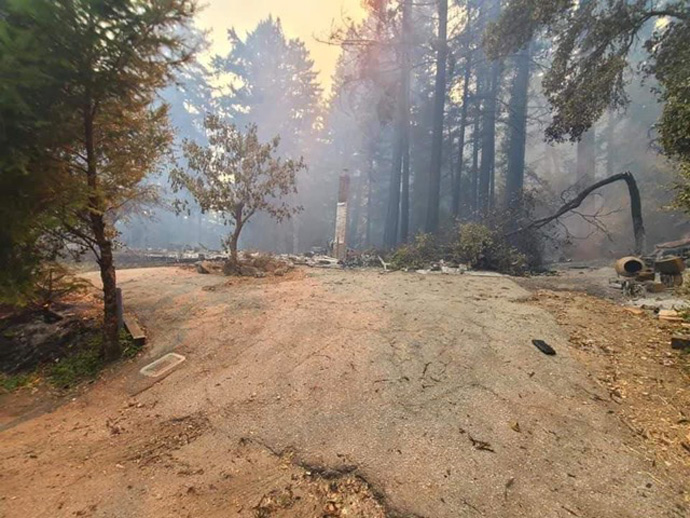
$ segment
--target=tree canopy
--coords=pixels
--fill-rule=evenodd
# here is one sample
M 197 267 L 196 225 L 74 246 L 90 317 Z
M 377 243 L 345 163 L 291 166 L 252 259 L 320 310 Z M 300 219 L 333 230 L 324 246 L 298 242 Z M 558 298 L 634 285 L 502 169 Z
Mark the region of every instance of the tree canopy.
M 21 142 L 30 142 L 32 161 L 21 169 L 42 184 L 48 182 L 50 194 L 39 207 L 40 216 L 32 220 L 36 238 L 50 236 L 92 251 L 100 267 L 104 293 L 104 355 L 109 358 L 119 356 L 113 241 L 117 233 L 113 222 L 134 204 L 151 199 L 152 190 L 141 187 L 143 178 L 157 167 L 167 150 L 172 138 L 167 121 L 167 107 L 156 100 L 157 92 L 171 82 L 175 69 L 188 61 L 194 50 L 183 35 L 196 10 L 194 0 L 172 0 L 164 2 L 153 0 L 29 0 L 2 4 L 4 15 L 0 27 L 3 45 L 0 56 L 3 67 L 10 68 L 12 58 L 18 61 L 8 74 L 16 89 L 5 87 L 2 100 L 17 97 L 22 110 L 14 120 L 14 129 L 35 125 L 45 130 L 35 143 L 24 134 Z M 31 49 L 24 39 L 31 37 Z
M 644 0 L 591 0 L 580 2 L 569 0 L 512 0 L 505 8 L 499 20 L 485 35 L 489 53 L 495 57 L 506 56 L 521 49 L 537 36 L 547 37 L 553 44 L 553 60 L 543 79 L 544 91 L 553 109 L 553 119 L 546 131 L 548 137 L 553 140 L 578 139 L 608 110 L 626 107 L 629 101 L 626 86 L 629 82 L 628 71 L 638 64 L 644 73 L 654 76 L 660 87 L 659 96 L 666 106 L 658 126 L 661 144 L 668 155 L 683 160 L 690 160 L 690 138 L 687 131 L 690 108 L 690 50 L 687 45 L 690 35 L 690 5 L 685 1 L 672 1 L 658 4 Z M 633 62 L 632 55 L 640 37 L 647 52 L 646 60 L 641 64 Z

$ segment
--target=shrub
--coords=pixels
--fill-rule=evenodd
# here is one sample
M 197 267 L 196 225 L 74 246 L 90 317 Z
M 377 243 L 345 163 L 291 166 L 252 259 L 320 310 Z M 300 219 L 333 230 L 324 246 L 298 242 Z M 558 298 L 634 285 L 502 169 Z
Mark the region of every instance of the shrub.
M 476 223 L 469 223 L 458 226 L 457 238 L 451 245 L 451 254 L 454 261 L 465 264 L 474 269 L 490 270 L 515 275 L 524 274 L 527 264 L 526 256 L 509 245 L 502 235 L 486 226 Z
M 104 365 L 100 352 L 100 345 L 93 342 L 94 346 L 79 351 L 75 354 L 61 359 L 49 369 L 48 377 L 51 383 L 59 388 L 69 388 L 86 379 L 92 379 L 96 377 Z
M 458 226 L 457 238 L 451 245 L 451 252 L 452 260 L 459 263 L 463 263 L 474 269 L 490 270 L 515 275 L 524 274 L 527 264 L 526 256 L 509 245 L 502 235 L 486 226 L 476 223 L 469 223 Z
M 414 270 L 421 269 L 428 267 L 430 263 L 441 259 L 442 251 L 435 238 L 430 234 L 418 234 L 412 243 L 402 245 L 393 254 L 390 259 L 390 264 L 393 269 L 410 269 Z
M 81 338 L 74 346 L 74 350 L 70 352 L 48 368 L 47 373 L 48 380 L 56 387 L 64 389 L 70 388 L 83 381 L 96 378 L 107 364 L 101 355 L 102 345 L 102 333 L 95 332 Z M 119 339 L 123 352 L 123 358 L 129 359 L 133 358 L 141 351 L 142 347 L 137 345 L 125 330 L 121 330 Z
M 495 271 L 512 275 L 523 275 L 528 268 L 528 261 L 526 256 L 508 243 L 501 233 L 485 225 L 477 223 L 468 223 L 459 226 L 443 243 L 437 238 L 429 234 L 418 234 L 412 243 L 403 245 L 396 250 L 389 259 L 390 264 L 393 269 L 409 269 L 413 270 L 429 268 L 433 263 L 443 261 L 453 264 L 462 264 L 474 269 Z
M 0 373 L 0 388 L 4 389 L 5 391 L 10 392 L 27 385 L 32 381 L 32 376 L 28 374 L 21 374 L 9 375 Z

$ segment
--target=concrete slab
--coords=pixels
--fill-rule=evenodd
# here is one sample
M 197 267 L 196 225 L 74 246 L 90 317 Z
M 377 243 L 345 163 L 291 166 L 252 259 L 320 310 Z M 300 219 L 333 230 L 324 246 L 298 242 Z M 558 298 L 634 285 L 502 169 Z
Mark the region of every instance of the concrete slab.
M 140 373 L 146 377 L 157 378 L 162 376 L 168 373 L 178 365 L 185 361 L 186 357 L 175 353 L 169 353 L 141 369 Z

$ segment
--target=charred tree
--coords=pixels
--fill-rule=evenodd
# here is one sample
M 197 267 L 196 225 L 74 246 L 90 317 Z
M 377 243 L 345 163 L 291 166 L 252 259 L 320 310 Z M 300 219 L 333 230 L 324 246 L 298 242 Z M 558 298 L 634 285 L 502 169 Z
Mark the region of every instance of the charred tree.
M 481 148 L 481 142 L 480 138 L 481 132 L 481 102 L 480 95 L 482 78 L 478 69 L 477 73 L 475 90 L 474 95 L 474 105 L 473 144 L 473 149 L 471 175 L 470 209 L 472 218 L 476 219 L 478 215 L 479 205 L 479 160 Z
M 636 181 L 631 172 L 620 173 L 595 183 L 585 188 L 576 196 L 571 200 L 563 205 L 557 212 L 550 216 L 536 220 L 518 230 L 508 233 L 506 237 L 511 237 L 529 230 L 537 230 L 560 218 L 566 214 L 580 207 L 588 198 L 592 194 L 603 187 L 619 181 L 624 181 L 628 189 L 631 205 L 631 212 L 633 224 L 633 231 L 635 243 L 635 253 L 640 256 L 644 253 L 646 246 L 646 235 L 642 211 L 642 205 L 640 192 Z
M 496 145 L 496 128 L 497 100 L 501 71 L 501 65 L 499 61 L 494 61 L 487 64 L 484 86 L 482 90 L 482 108 L 481 163 L 479 173 L 478 200 L 478 212 L 481 217 L 486 217 L 493 203 L 493 193 Z M 484 7 L 487 16 L 484 22 L 497 19 L 500 13 L 500 0 L 493 0 L 490 5 Z
M 412 0 L 403 0 L 402 7 L 402 40 L 401 95 L 402 153 L 402 191 L 400 232 L 401 242 L 407 242 L 409 235 L 410 211 L 410 71 L 411 19 Z
M 469 58 L 465 65 L 463 84 L 463 90 L 460 123 L 458 131 L 458 162 L 456 166 L 453 188 L 452 199 L 452 213 L 455 218 L 460 217 L 461 202 L 462 198 L 464 153 L 466 141 L 466 131 L 468 111 L 469 95 L 469 82 L 471 74 L 471 68 Z
M 367 213 L 366 217 L 365 236 L 364 242 L 367 249 L 372 246 L 372 229 L 373 213 L 374 209 L 373 200 L 374 193 L 373 192 L 375 162 L 372 154 L 369 160 L 367 170 L 367 204 L 366 209 Z
M 582 185 L 587 185 L 593 181 L 596 176 L 596 136 L 594 127 L 583 134 L 577 145 L 577 182 Z
M 616 167 L 615 138 L 616 115 L 614 111 L 610 110 L 608 114 L 606 130 L 606 168 L 607 176 L 611 176 Z
M 486 217 L 491 205 L 491 195 L 492 177 L 495 165 L 496 109 L 496 96 L 499 73 L 499 63 L 491 63 L 482 95 L 483 99 L 482 107 L 481 160 L 479 174 L 478 210 L 481 217 Z
M 446 90 L 446 71 L 448 49 L 447 40 L 448 8 L 448 0 L 437 0 L 438 16 L 438 29 L 435 84 L 434 95 L 433 130 L 432 138 L 431 161 L 429 175 L 426 222 L 425 227 L 426 232 L 434 233 L 438 231 L 439 225 L 440 195 L 441 173 L 443 146 L 443 136 Z
M 401 227 L 400 222 L 402 214 L 404 230 L 407 234 L 409 227 L 409 127 L 410 123 L 409 112 L 410 71 L 409 62 L 409 29 L 410 0 L 405 0 L 402 5 L 402 28 L 399 49 L 399 60 L 401 76 L 396 102 L 395 129 L 392 163 L 386 218 L 384 232 L 384 248 L 394 248 L 398 244 Z M 401 188 L 404 192 L 403 207 L 401 211 Z
M 529 45 L 515 56 L 515 65 L 516 71 L 511 90 L 508 121 L 508 144 L 506 190 L 506 206 L 515 216 L 519 216 L 522 203 L 522 197 L 524 181 L 527 123 L 528 94 L 529 90 L 530 74 L 531 46 Z
M 398 113 L 396 117 L 394 141 L 393 146 L 392 166 L 389 185 L 388 200 L 384 232 L 384 247 L 390 249 L 395 247 L 398 243 L 399 222 L 402 176 L 403 147 L 401 126 Z

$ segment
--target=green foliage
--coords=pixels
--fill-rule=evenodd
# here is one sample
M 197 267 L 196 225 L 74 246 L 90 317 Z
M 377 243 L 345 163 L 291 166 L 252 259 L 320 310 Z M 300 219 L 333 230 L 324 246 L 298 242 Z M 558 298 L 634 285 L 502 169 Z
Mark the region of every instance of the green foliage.
M 4 389 L 5 391 L 12 392 L 29 384 L 33 379 L 32 375 L 21 373 L 23 374 L 7 375 L 0 372 L 0 388 Z
M 107 364 L 102 355 L 103 335 L 94 329 L 77 337 L 61 351 L 59 359 L 53 362 L 39 365 L 30 372 L 22 372 L 15 374 L 0 373 L 0 388 L 10 392 L 18 389 L 45 378 L 51 385 L 61 389 L 70 388 L 82 382 L 96 378 Z M 123 359 L 131 359 L 137 356 L 142 350 L 142 346 L 136 344 L 130 335 L 123 329 L 118 336 Z M 7 331 L 4 338 L 12 338 L 8 333 Z
M 137 345 L 131 336 L 125 330 L 121 330 L 120 335 L 120 342 L 122 349 L 122 357 L 126 359 L 131 359 L 135 357 L 140 353 L 144 346 L 140 345 Z
M 658 35 L 648 43 L 648 47 L 655 58 L 649 69 L 654 73 L 664 88 L 661 93 L 662 100 L 665 102 L 659 126 L 660 142 L 665 153 L 678 163 L 679 181 L 676 191 L 676 206 L 690 214 L 690 45 L 686 42 L 690 41 L 690 22 L 680 24 L 674 21 L 668 30 Z
M 1 1 L 0 9 L 0 304 L 25 305 L 33 287 L 33 278 L 42 260 L 52 254 L 44 242 L 39 243 L 43 228 L 53 228 L 55 223 L 47 208 L 53 206 L 61 170 L 51 159 L 46 149 L 64 141 L 61 133 L 50 128 L 56 99 L 56 81 L 44 72 L 47 63 L 54 63 L 57 58 L 36 44 L 36 28 L 24 21 L 33 13 L 29 2 L 11 2 Z
M 452 264 L 463 264 L 473 269 L 495 271 L 513 275 L 523 275 L 529 267 L 526 256 L 510 245 L 500 232 L 478 223 L 467 223 L 457 227 L 450 239 L 442 241 L 430 234 L 418 234 L 412 243 L 403 245 L 397 249 L 389 259 L 392 269 L 427 269 L 434 263 L 442 261 Z
M 482 264 L 485 260 L 488 251 L 494 247 L 495 237 L 495 233 L 486 226 L 476 223 L 470 223 L 461 226 L 458 231 L 458 238 L 455 244 L 453 252 L 458 261 L 472 267 L 476 267 Z
M 58 361 L 47 368 L 46 376 L 52 385 L 63 389 L 70 388 L 83 381 L 95 379 L 106 365 L 102 352 L 103 336 L 99 333 L 91 333 L 80 338 L 74 345 L 72 350 Z M 141 351 L 142 347 L 136 345 L 129 334 L 122 330 L 119 338 L 123 358 L 129 359 L 133 358 Z
M 498 232 L 478 223 L 470 223 L 459 226 L 457 233 L 457 237 L 451 244 L 451 253 L 454 261 L 466 264 L 474 269 L 495 271 L 515 275 L 523 275 L 527 267 L 527 261 L 525 256 L 507 243 L 504 237 Z
M 80 292 L 87 288 L 90 284 L 74 276 L 63 266 L 57 263 L 44 260 L 36 264 L 28 258 L 32 251 L 28 250 L 23 254 L 18 254 L 22 262 L 27 261 L 25 267 L 31 269 L 22 274 L 20 265 L 5 273 L 8 278 L 3 290 L 0 290 L 0 304 L 16 307 L 36 306 L 40 307 L 48 305 L 67 295 Z
M 553 63 L 544 76 L 543 84 L 545 93 L 554 110 L 553 120 L 546 133 L 551 139 L 560 140 L 569 137 L 575 141 L 598 120 L 607 110 L 624 106 L 628 103 L 625 75 L 630 66 L 637 38 L 642 38 L 648 57 L 644 64 L 645 72 L 655 77 L 661 86 L 660 96 L 665 105 L 659 128 L 663 149 L 669 156 L 682 160 L 690 160 L 689 98 L 690 64 L 690 3 L 682 1 L 672 1 L 656 7 L 653 2 L 618 0 L 591 0 L 587 2 L 528 0 L 514 0 L 508 4 L 497 24 L 492 25 L 484 38 L 491 57 L 506 56 L 518 50 L 537 36 L 544 35 L 554 42 Z
M 440 260 L 441 249 L 435 237 L 431 234 L 417 234 L 412 243 L 402 245 L 395 251 L 389 260 L 393 269 L 410 269 L 414 270 L 427 268 L 430 263 Z
M 56 363 L 48 369 L 47 377 L 51 384 L 63 389 L 69 388 L 84 380 L 95 378 L 105 365 L 101 355 L 102 341 L 100 338 L 94 337 L 85 344 L 85 346 L 72 355 L 62 358 Z
M 171 140 L 166 107 L 156 102 L 159 90 L 171 82 L 173 71 L 188 60 L 193 52 L 185 40 L 185 29 L 196 9 L 194 0 L 118 0 L 110 3 L 99 0 L 25 0 L 0 2 L 0 189 L 0 299 L 21 302 L 31 292 L 33 277 L 40 271 L 38 266 L 46 257 L 46 236 L 59 245 L 70 242 L 95 253 L 98 259 L 109 258 L 115 232 L 114 222 L 130 212 L 139 204 L 155 200 L 154 189 L 141 186 L 144 176 L 155 170 L 168 149 Z
M 219 75 L 234 77 L 232 87 L 218 98 L 218 103 L 238 127 L 257 125 L 262 130 L 261 139 L 277 135 L 281 135 L 281 152 L 293 158 L 302 154 L 315 136 L 315 127 L 319 113 L 322 89 L 318 81 L 318 74 L 304 42 L 298 39 L 287 39 L 280 20 L 270 16 L 262 21 L 242 40 L 233 28 L 228 33 L 230 51 L 224 56 L 217 56 L 212 64 Z

